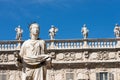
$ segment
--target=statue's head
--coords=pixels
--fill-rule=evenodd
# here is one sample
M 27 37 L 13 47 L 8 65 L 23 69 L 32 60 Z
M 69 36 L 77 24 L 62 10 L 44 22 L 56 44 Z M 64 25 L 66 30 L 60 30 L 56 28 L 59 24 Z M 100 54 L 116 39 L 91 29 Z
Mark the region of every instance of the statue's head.
M 38 37 L 39 35 L 40 30 L 39 26 L 40 25 L 36 23 L 32 23 L 31 25 L 30 23 L 29 30 L 30 30 L 30 34 L 35 36 Z
M 20 28 L 20 25 L 17 27 Z

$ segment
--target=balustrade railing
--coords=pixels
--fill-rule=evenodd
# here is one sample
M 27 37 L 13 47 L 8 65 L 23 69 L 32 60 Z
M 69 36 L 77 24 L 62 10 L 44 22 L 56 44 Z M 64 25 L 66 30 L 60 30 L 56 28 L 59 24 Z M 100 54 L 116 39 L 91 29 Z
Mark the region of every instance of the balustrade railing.
M 17 47 L 19 47 L 21 43 L 22 45 L 23 41 L 0 41 L 0 51 L 6 51 L 13 50 L 17 50 Z
M 47 47 L 47 49 L 75 49 L 90 48 L 115 48 L 117 43 L 117 39 L 84 39 L 80 40 L 48 40 L 46 41 Z
M 44 40 L 46 41 L 46 45 L 47 49 L 76 49 L 91 48 L 116 48 L 116 45 L 118 45 L 120 40 L 118 39 L 83 39 L 79 40 Z M 15 50 L 19 49 L 18 48 L 18 46 L 20 50 L 20 47 L 23 42 L 24 41 L 0 41 L 0 51 Z
M 88 43 L 89 48 L 115 48 L 117 43 L 117 40 L 115 39 L 90 39 L 89 38 Z

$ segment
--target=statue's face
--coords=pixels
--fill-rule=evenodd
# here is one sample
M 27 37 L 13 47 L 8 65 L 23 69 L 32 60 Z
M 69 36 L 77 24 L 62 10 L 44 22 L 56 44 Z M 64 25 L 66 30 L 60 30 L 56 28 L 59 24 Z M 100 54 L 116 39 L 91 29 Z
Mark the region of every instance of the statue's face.
M 36 36 L 40 35 L 39 34 L 39 28 L 38 24 L 32 24 L 31 27 L 31 31 L 30 29 L 31 34 L 35 35 Z

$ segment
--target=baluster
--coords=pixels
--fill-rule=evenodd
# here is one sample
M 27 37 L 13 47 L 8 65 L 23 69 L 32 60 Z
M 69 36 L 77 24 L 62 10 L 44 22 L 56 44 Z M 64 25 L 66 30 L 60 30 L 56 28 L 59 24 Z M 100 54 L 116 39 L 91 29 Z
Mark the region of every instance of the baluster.
M 72 43 L 70 41 L 70 50 L 72 47 Z
M 3 45 L 5 46 L 5 49 L 3 50 L 7 50 L 7 46 L 8 44 Z
M 5 45 L 7 44 L 4 44 L 4 50 L 6 50 L 6 46 Z
M 89 44 L 90 49 L 92 46 L 90 45 L 92 45 L 90 41 Z
M 68 44 L 67 46 L 67 42 L 65 42 L 65 48 L 67 48 Z
M 79 43 L 80 48 L 84 47 L 83 46 L 82 42 L 79 42 Z
M 8 43 L 7 46 L 7 50 L 10 50 L 10 43 Z
M 92 42 L 92 48 L 96 47 L 94 46 L 94 42 Z
M 61 41 L 60 46 L 62 49 L 62 43 Z
M 59 48 L 61 48 L 61 41 L 59 44 Z
M 8 50 L 12 49 L 10 48 L 10 44 L 8 44 Z
M 77 48 L 77 45 L 76 47 L 77 43 L 78 42 L 74 42 L 74 48 Z
M 71 42 L 71 46 L 72 44 L 71 48 L 74 48 L 74 42 Z
M 4 50 L 4 44 L 2 44 L 2 50 Z
M 8 50 L 8 43 L 6 43 L 5 46 L 5 50 Z
M 17 48 L 15 43 L 14 45 L 14 49 L 16 49 Z
M 106 49 L 107 45 L 106 47 L 106 42 L 104 42 L 104 46 Z
M 8 44 L 6 44 L 6 47 L 8 51 L 9 46 L 8 48 Z
M 104 47 L 104 42 L 102 42 L 102 47 Z
M 98 48 L 102 47 L 101 46 L 99 41 L 98 44 Z
M 71 48 L 73 48 L 73 42 L 71 42 Z
M 110 47 L 110 40 L 108 43 L 108 47 Z
M 56 46 L 57 50 L 59 47 L 58 46 L 58 42 L 56 42 Z
M 101 43 L 101 48 L 103 48 L 103 42 L 99 42 Z
M 13 43 L 13 51 L 15 48 L 15 43 Z
M 10 42 L 11 46 L 11 51 L 13 48 L 13 44 L 11 43 Z
M 98 42 L 96 42 L 96 48 L 98 48 Z
M 0 50 L 2 50 L 2 45 L 0 43 Z
M 65 47 L 67 50 L 68 46 L 68 42 L 65 43 Z
M 79 42 L 76 42 L 76 48 L 77 48 L 81 47 L 79 46 Z
M 109 40 L 109 49 L 111 47 L 110 42 Z
M 15 49 L 14 46 L 15 43 L 13 43 L 12 45 L 13 47 L 13 51 Z
M 82 42 L 77 42 L 77 46 L 79 47 L 76 48 L 81 48 L 81 47 L 80 43 Z
M 62 44 L 62 48 L 64 49 L 65 48 L 64 43 L 65 42 L 60 43 Z
M 59 44 L 60 44 L 58 41 L 58 48 L 60 48 Z
M 109 49 L 109 42 L 107 42 L 107 46 Z
M 111 42 L 113 43 L 113 46 L 111 47 L 115 47 L 116 43 L 115 45 L 115 42 Z
M 74 48 L 74 42 L 71 42 L 71 46 L 72 44 L 71 48 Z
M 68 48 L 70 48 L 70 42 L 68 42 Z
M 112 40 L 111 42 L 111 48 L 115 47 L 114 46 L 114 42 Z
M 97 44 L 98 43 L 94 42 L 94 46 L 96 49 L 97 45 Z
M 62 48 L 62 43 L 63 42 L 59 43 L 59 48 Z
M 8 43 L 7 46 L 8 47 L 7 50 L 10 50 L 10 43 Z
M 110 46 L 112 49 L 112 42 L 110 42 Z
M 12 48 L 12 44 L 10 42 L 9 47 L 10 45 L 10 51 Z

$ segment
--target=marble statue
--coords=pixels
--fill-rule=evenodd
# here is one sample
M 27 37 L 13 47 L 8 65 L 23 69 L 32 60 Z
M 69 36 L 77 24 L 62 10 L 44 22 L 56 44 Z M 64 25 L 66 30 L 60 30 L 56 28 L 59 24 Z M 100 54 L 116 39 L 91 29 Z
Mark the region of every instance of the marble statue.
M 20 26 L 20 25 L 16 28 L 15 29 L 16 33 L 17 31 L 16 36 L 16 40 L 21 40 L 23 31 Z
M 58 30 L 59 29 L 53 26 L 55 25 L 51 25 L 51 28 L 49 30 L 49 35 L 51 40 L 54 40 L 54 38 L 56 34 L 56 33 Z
M 116 24 L 114 29 L 114 33 L 116 37 L 116 38 L 120 37 L 120 28 L 118 24 Z
M 88 36 L 88 33 L 89 31 L 86 26 L 86 24 L 84 24 L 81 31 L 83 35 L 83 36 L 85 40 Z
M 45 41 L 43 40 L 39 40 L 38 38 L 40 30 L 38 29 L 40 29 L 38 24 L 36 23 L 32 23 L 29 28 L 30 30 L 30 35 L 31 39 L 24 42 L 21 48 L 19 55 L 21 60 L 18 62 L 21 62 L 22 68 L 22 79 L 20 80 L 46 80 L 46 65 L 48 65 L 51 60 L 50 56 L 46 54 L 46 50 Z

